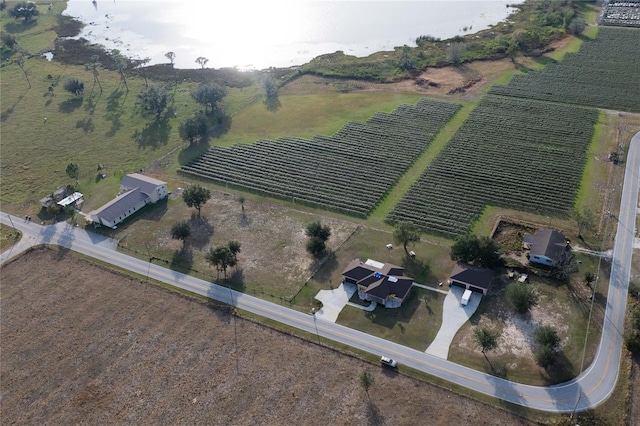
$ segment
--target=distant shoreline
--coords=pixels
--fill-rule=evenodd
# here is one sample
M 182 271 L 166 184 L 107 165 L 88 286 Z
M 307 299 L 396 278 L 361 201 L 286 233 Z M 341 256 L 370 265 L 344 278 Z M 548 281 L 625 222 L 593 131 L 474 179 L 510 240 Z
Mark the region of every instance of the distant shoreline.
M 96 23 L 90 27 L 81 20 L 82 18 L 72 17 L 66 13 L 69 10 L 70 0 L 64 0 L 64 8 L 61 14 L 66 18 L 75 21 L 78 26 L 78 32 L 74 35 L 65 34 L 65 36 L 75 38 L 79 37 L 84 31 L 93 32 L 94 38 L 82 37 L 87 40 L 89 44 L 103 46 L 103 44 L 96 40 L 103 36 L 105 40 L 109 40 L 112 42 L 101 48 L 107 53 L 113 49 L 118 49 L 125 55 L 134 61 L 140 57 L 152 57 L 151 64 L 159 65 L 165 63 L 169 63 L 162 58 L 165 52 L 175 47 L 172 45 L 164 44 L 162 37 L 166 39 L 170 37 L 170 34 L 164 35 L 156 40 L 149 40 L 144 36 L 144 32 L 136 33 L 130 31 L 124 35 L 127 25 L 120 26 L 117 32 L 115 23 L 109 31 L 105 34 L 105 28 L 109 28 L 109 19 L 122 22 L 109 13 L 104 14 L 100 13 L 96 13 Z M 211 68 L 233 68 L 238 70 L 257 71 L 263 71 L 276 68 L 283 69 L 288 69 L 294 67 L 299 67 L 307 64 L 317 57 L 333 53 L 339 51 L 343 51 L 346 55 L 361 58 L 366 58 L 376 54 L 385 52 L 389 53 L 393 53 L 398 46 L 407 45 L 414 45 L 416 38 L 424 33 L 428 33 L 433 24 L 426 18 L 424 24 L 420 23 L 421 27 L 415 30 L 415 34 L 412 33 L 411 40 L 407 39 L 404 42 L 400 41 L 386 41 L 390 44 L 383 49 L 377 49 L 369 51 L 359 53 L 346 48 L 335 48 L 335 44 L 326 44 L 322 41 L 323 33 L 319 33 L 320 41 L 313 41 L 316 49 L 321 49 L 318 53 L 314 51 L 306 52 L 314 55 L 294 64 L 295 59 L 291 60 L 291 65 L 268 66 L 261 66 L 253 67 L 216 65 L 215 60 L 209 63 Z M 479 18 L 468 19 L 463 17 L 462 20 L 452 21 L 449 25 L 450 27 L 460 25 L 457 36 L 467 36 L 477 34 L 470 31 L 474 25 L 469 25 L 469 21 L 473 21 L 476 25 Z M 490 20 L 491 24 L 481 22 L 476 26 L 476 30 L 482 29 L 490 28 L 502 22 L 509 16 L 517 12 L 517 9 L 510 9 L 507 16 L 496 21 Z M 185 62 L 185 55 L 176 49 L 177 57 L 176 69 L 197 69 L 197 65 L 189 66 L 184 66 Z M 492 10 L 490 8 L 488 13 L 495 13 L 498 8 L 502 11 L 508 4 L 500 0 L 496 0 Z M 85 2 L 74 1 L 77 6 L 81 4 L 87 14 L 85 15 L 86 19 L 93 19 L 91 12 L 87 12 Z M 360 43 L 361 48 L 364 43 L 361 41 L 341 42 L 345 47 L 354 46 L 354 43 Z M 395 31 L 388 28 L 382 31 L 381 37 L 388 37 L 389 33 Z M 147 21 L 143 21 L 139 24 L 143 27 L 148 26 L 150 22 L 153 23 L 153 17 Z M 123 16 L 137 9 L 124 9 Z M 298 41 L 288 46 L 290 49 L 298 46 Z M 198 47 L 188 46 L 189 52 L 195 51 Z M 274 62 L 282 61 L 283 56 L 274 58 Z M 376 40 L 372 40 L 372 45 L 381 46 L 376 44 Z M 373 39 L 378 35 L 372 32 L 373 36 L 369 34 Z M 450 39 L 456 36 L 442 37 L 444 39 Z M 139 53 L 133 52 L 133 44 Z M 438 32 L 438 27 L 433 27 L 434 31 Z M 519 0 L 520 4 L 528 0 Z M 265 60 L 256 59 L 257 63 Z M 234 60 L 227 60 L 232 63 L 237 62 Z M 86 2 L 90 8 L 92 3 Z M 111 9 L 104 9 L 106 11 L 110 13 Z M 335 2 L 345 4 L 348 2 Z M 358 32 L 358 27 L 353 29 Z M 245 54 L 250 55 L 250 50 Z M 449 19 L 449 17 L 443 17 L 443 19 Z M 340 39 L 339 33 L 336 38 Z M 81 13 L 76 10 L 75 13 Z M 172 46 L 166 48 L 163 46 Z M 468 25 L 469 31 L 466 30 Z M 467 22 L 462 24 L 459 22 Z M 207 56 L 206 54 L 199 56 Z M 219 60 L 224 62 L 224 59 Z M 404 12 L 406 15 L 406 8 Z M 464 33 L 462 32 L 464 27 Z M 174 48 L 179 49 L 179 47 Z

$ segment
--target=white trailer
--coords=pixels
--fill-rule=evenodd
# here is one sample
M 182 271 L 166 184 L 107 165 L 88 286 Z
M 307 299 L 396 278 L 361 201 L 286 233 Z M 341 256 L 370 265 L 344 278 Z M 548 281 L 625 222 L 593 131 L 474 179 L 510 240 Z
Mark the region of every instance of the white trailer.
M 472 294 L 472 291 L 467 289 L 464 292 L 461 299 L 461 304 L 462 306 L 466 306 L 469 302 L 470 298 Z

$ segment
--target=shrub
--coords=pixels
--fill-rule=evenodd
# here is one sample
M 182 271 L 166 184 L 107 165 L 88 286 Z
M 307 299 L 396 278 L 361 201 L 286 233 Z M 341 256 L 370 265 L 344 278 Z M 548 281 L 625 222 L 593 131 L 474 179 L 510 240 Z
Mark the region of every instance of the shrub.
M 510 284 L 506 292 L 507 297 L 514 307 L 517 312 L 523 314 L 528 312 L 533 306 L 537 305 L 539 297 L 531 285 L 520 283 Z

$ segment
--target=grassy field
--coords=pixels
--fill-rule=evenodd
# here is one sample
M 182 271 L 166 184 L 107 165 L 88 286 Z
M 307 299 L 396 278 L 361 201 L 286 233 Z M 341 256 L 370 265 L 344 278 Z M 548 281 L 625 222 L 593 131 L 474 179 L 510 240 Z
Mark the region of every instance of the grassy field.
M 15 244 L 19 241 L 21 237 L 21 232 L 17 231 L 11 227 L 3 225 L 0 225 L 0 250 L 3 251 L 9 248 Z

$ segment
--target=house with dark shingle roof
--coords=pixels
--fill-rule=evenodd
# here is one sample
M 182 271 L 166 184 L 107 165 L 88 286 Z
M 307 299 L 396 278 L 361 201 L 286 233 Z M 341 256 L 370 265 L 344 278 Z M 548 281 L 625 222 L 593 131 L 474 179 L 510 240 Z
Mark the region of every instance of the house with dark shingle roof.
M 361 300 L 374 301 L 388 308 L 399 308 L 408 295 L 413 283 L 413 279 L 404 276 L 404 268 L 390 264 L 386 264 L 369 259 L 365 263 L 356 258 L 346 267 L 342 274 L 344 283 L 355 284 L 358 288 L 358 294 Z
M 98 209 L 91 211 L 88 216 L 92 222 L 113 228 L 117 225 L 149 203 L 155 203 L 168 196 L 167 183 L 150 177 L 135 173 L 127 175 L 120 182 L 121 190 L 117 197 Z
M 490 269 L 480 267 L 461 262 L 457 262 L 449 277 L 449 284 L 462 286 L 469 290 L 481 292 L 485 295 L 487 294 L 493 282 L 495 272 Z
M 568 247 L 566 237 L 558 231 L 550 229 L 539 229 L 534 236 L 529 255 L 529 261 L 532 263 L 536 263 L 548 266 L 554 266 L 560 263 L 565 258 Z

